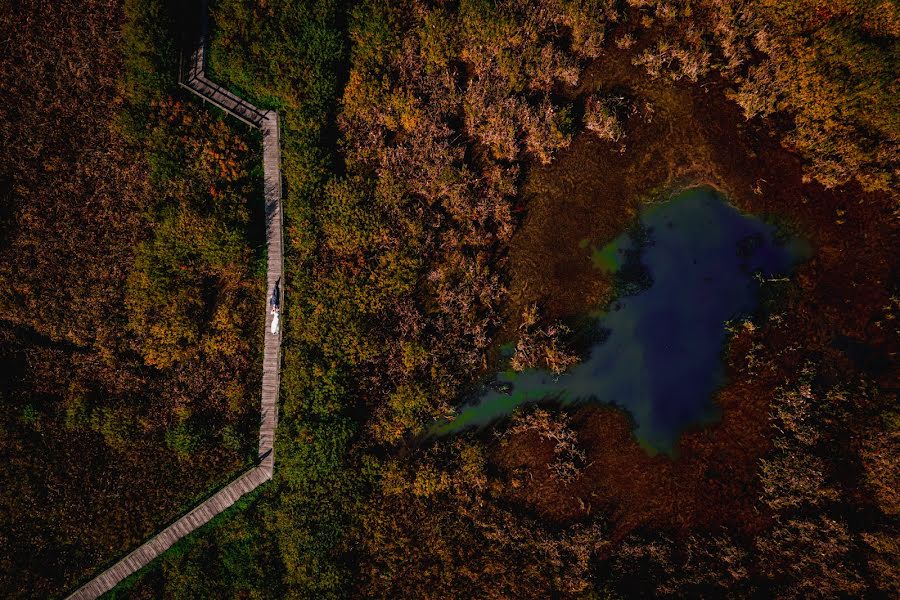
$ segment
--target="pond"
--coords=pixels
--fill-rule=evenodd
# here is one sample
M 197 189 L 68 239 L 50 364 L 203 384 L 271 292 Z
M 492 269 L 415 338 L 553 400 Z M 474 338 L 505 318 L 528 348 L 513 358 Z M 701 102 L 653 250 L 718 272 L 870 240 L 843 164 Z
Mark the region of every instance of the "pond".
M 582 402 L 599 402 L 621 407 L 633 418 L 635 438 L 649 451 L 672 453 L 681 432 L 716 421 L 718 414 L 712 397 L 726 379 L 723 358 L 729 325 L 752 315 L 759 307 L 761 287 L 766 280 L 786 276 L 811 253 L 806 243 L 755 217 L 742 214 L 713 189 L 704 187 L 687 189 L 668 201 L 645 206 L 635 224 L 605 247 L 592 250 L 595 267 L 615 280 L 616 296 L 608 306 L 588 316 L 578 335 L 590 340 L 584 360 L 559 377 L 540 369 L 502 372 L 475 391 L 453 421 L 436 424 L 431 433 L 439 435 L 489 423 L 511 413 L 515 407 L 528 403 L 547 402 L 565 405 Z

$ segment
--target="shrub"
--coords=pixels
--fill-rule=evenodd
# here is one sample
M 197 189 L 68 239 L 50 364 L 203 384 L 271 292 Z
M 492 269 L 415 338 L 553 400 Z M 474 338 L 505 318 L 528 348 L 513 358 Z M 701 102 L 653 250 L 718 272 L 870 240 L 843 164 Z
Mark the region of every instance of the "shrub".
M 628 110 L 628 105 L 624 97 L 605 94 L 594 94 L 586 101 L 584 117 L 584 125 L 587 130 L 592 132 L 602 139 L 614 142 L 618 142 L 625 137 L 625 115 Z

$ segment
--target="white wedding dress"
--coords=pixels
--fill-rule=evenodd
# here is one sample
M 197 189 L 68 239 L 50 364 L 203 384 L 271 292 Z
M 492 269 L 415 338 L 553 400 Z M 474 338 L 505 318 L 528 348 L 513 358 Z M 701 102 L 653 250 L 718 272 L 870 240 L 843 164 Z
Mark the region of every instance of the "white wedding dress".
M 275 313 L 274 313 L 271 325 L 271 333 L 276 335 L 278 331 L 280 314 L 277 312 Z

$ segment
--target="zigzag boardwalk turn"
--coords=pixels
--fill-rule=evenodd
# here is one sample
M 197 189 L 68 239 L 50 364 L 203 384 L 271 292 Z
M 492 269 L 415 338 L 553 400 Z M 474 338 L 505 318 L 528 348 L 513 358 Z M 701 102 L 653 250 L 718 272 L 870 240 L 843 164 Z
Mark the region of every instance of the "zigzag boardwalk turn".
M 118 583 L 148 564 L 182 538 L 203 525 L 235 503 L 238 499 L 272 478 L 274 466 L 274 438 L 277 425 L 280 370 L 281 328 L 275 336 L 270 332 L 272 317 L 266 301 L 266 308 L 258 465 L 243 473 L 230 483 L 71 594 L 68 598 L 80 600 L 96 598 L 115 587 Z M 262 130 L 263 140 L 264 194 L 268 259 L 267 268 L 267 300 L 277 288 L 281 296 L 283 266 L 282 249 L 282 192 L 280 162 L 280 138 L 277 112 L 261 110 L 234 95 L 205 77 L 205 56 L 206 28 L 205 19 L 200 42 L 191 55 L 191 61 L 185 77 L 180 77 L 180 84 L 192 92 L 252 126 Z

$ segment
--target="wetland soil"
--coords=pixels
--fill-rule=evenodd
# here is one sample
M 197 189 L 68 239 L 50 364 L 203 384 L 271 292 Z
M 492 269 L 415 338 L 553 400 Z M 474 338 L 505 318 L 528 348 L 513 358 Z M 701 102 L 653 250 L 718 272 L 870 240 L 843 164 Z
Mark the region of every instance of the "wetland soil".
M 627 415 L 608 406 L 578 409 L 574 423 L 587 458 L 582 476 L 566 487 L 549 478 L 553 449 L 533 434 L 523 434 L 496 448 L 493 462 L 513 480 L 508 499 L 547 519 L 568 523 L 600 510 L 609 515 L 615 538 L 639 527 L 652 526 L 685 533 L 698 527 L 732 526 L 750 535 L 765 525 L 765 517 L 756 512 L 758 460 L 770 449 L 769 403 L 777 388 L 792 380 L 808 361 L 816 361 L 820 378 L 835 381 L 863 377 L 885 389 L 897 374 L 889 366 L 898 346 L 890 324 L 883 326 L 884 314 L 896 289 L 896 268 L 887 249 L 897 246 L 896 198 L 884 193 L 865 193 L 855 184 L 829 190 L 804 177 L 801 159 L 781 144 L 777 121 L 746 120 L 738 106 L 728 99 L 728 85 L 719 79 L 690 83 L 652 80 L 632 65 L 629 53 L 616 50 L 592 65 L 571 97 L 583 98 L 598 89 L 623 94 L 633 106 L 624 139 L 617 144 L 583 133 L 549 166 L 532 168 L 523 190 L 528 212 L 510 248 L 510 299 L 506 323 L 515 324 L 525 305 L 538 302 L 548 319 L 571 319 L 609 300 L 612 287 L 593 266 L 587 245 L 601 248 L 633 222 L 640 202 L 664 197 L 687 185 L 708 184 L 721 190 L 738 209 L 780 223 L 811 242 L 816 255 L 798 269 L 790 285 L 780 287 L 773 314 L 760 328 L 737 332 L 725 352 L 729 383 L 714 397 L 723 412 L 719 424 L 682 435 L 676 458 L 649 455 L 633 440 Z M 511 329 L 500 337 L 513 338 Z

